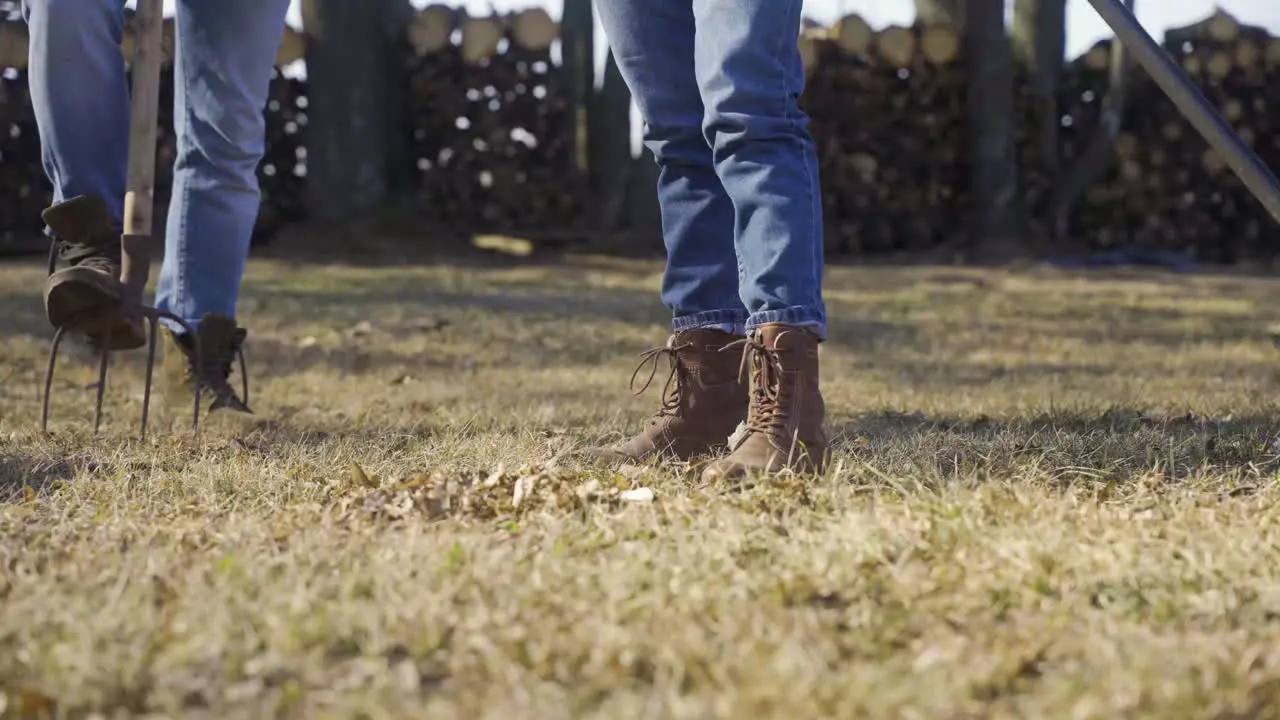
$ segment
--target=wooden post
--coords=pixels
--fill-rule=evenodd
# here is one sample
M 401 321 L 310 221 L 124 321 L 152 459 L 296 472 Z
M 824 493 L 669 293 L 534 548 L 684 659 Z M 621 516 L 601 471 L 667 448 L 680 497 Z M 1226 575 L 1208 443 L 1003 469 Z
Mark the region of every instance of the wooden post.
M 596 205 L 600 210 L 599 229 L 605 233 L 620 230 L 626 223 L 625 208 L 628 182 L 632 169 L 630 112 L 631 108 L 631 95 L 619 70 L 613 53 L 609 50 L 601 90 L 594 95 L 593 110 L 589 117 L 592 157 L 589 163 L 593 188 L 598 189 L 602 197 Z
M 135 21 L 136 43 L 131 70 L 132 80 L 130 129 L 128 153 L 126 193 L 124 199 L 123 232 L 121 238 L 122 259 L 121 280 L 123 287 L 122 306 L 130 310 L 141 308 L 151 264 L 156 158 L 159 94 L 162 61 L 163 0 L 138 0 Z
M 156 152 L 160 73 L 162 59 L 162 0 L 138 0 L 135 24 L 137 36 L 132 69 L 131 119 L 127 173 L 127 189 L 124 201 L 124 235 L 151 235 L 153 225 Z
M 563 9 L 561 43 L 562 61 L 569 74 L 573 114 L 570 129 L 576 169 L 585 176 L 590 176 L 590 128 L 588 119 L 594 91 L 594 17 L 591 0 L 564 0 Z
M 1037 126 L 1038 153 L 1042 169 L 1050 175 L 1058 171 L 1059 119 L 1057 108 L 1057 93 L 1065 52 L 1065 22 L 1066 0 L 1016 0 L 1012 33 L 1015 58 L 1025 65 L 1030 73 L 1032 90 L 1037 106 L 1035 116 Z
M 320 220 L 347 220 L 368 212 L 380 204 L 388 195 L 396 143 L 402 136 L 397 119 L 387 116 L 400 106 L 394 100 L 401 66 L 388 63 L 393 54 L 387 51 L 403 42 L 403 26 L 395 23 L 411 14 L 408 0 L 302 0 L 303 27 L 308 37 L 306 56 L 308 80 L 308 154 L 307 209 L 310 217 Z
M 983 259 L 1002 260 L 1017 252 L 1015 207 L 1018 199 L 1017 174 L 1014 141 L 1014 109 L 1012 52 L 1004 21 L 1004 4 L 1002 0 L 968 0 L 966 9 L 965 56 L 969 73 L 967 98 L 970 163 L 970 189 L 972 201 L 971 250 Z
M 1062 246 L 1071 245 L 1070 228 L 1071 214 L 1091 184 L 1099 179 L 1114 160 L 1116 142 L 1126 113 L 1126 99 L 1128 82 L 1131 71 L 1131 62 L 1126 46 L 1118 38 L 1112 40 L 1107 94 L 1102 99 L 1098 125 L 1084 152 L 1056 178 L 1048 212 L 1053 239 Z M 1130 11 L 1134 8 L 1135 0 L 1125 0 Z

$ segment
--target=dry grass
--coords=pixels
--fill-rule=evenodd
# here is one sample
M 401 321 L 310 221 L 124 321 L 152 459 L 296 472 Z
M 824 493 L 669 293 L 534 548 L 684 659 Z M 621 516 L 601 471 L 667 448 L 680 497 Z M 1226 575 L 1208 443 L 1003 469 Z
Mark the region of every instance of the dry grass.
M 87 434 L 94 369 L 86 358 L 66 361 L 56 390 L 54 438 L 36 434 L 36 388 L 46 345 L 35 265 L 0 268 L 0 619 L 0 682 L 9 710 L 48 698 L 74 716 L 156 714 L 190 717 L 904 717 L 1261 717 L 1280 713 L 1280 525 L 1274 394 L 1278 354 L 1264 330 L 1280 300 L 1280 286 L 1263 280 L 1147 275 L 1085 278 L 1065 273 L 831 269 L 829 285 L 835 337 L 824 349 L 824 379 L 839 460 L 826 478 L 700 490 L 677 470 L 635 469 L 617 476 L 579 469 L 563 452 L 634 427 L 656 400 L 629 396 L 624 385 L 636 352 L 665 337 L 656 264 L 581 259 L 559 266 L 362 269 L 255 263 L 245 293 L 256 407 L 273 422 L 244 437 L 213 433 L 195 446 L 180 425 L 143 444 L 131 439 L 140 406 L 139 359 L 123 362 L 108 390 L 108 428 L 98 440 Z M 625 500 L 620 489 L 651 488 L 654 502 Z

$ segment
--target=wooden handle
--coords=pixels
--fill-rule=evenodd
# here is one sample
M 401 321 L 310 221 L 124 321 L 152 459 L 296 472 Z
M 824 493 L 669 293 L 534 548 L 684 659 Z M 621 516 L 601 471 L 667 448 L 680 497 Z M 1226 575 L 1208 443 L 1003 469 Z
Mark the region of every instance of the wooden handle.
M 152 233 L 160 72 L 162 61 L 162 32 L 163 10 L 162 0 L 138 0 L 135 21 L 136 48 L 132 64 L 132 97 L 127 190 L 124 202 L 124 234 L 146 236 Z

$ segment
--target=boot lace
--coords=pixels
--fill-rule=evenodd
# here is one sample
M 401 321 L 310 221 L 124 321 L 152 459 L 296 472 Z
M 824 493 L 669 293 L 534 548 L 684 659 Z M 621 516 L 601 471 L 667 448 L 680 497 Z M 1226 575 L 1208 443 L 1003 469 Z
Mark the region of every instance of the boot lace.
M 742 359 L 739 371 L 740 379 L 750 379 L 750 403 L 746 426 L 747 433 L 781 434 L 785 433 L 788 420 L 782 387 L 783 367 L 780 350 L 769 346 L 749 336 L 723 347 L 722 352 L 741 347 Z
M 673 346 L 664 346 L 652 348 L 640 354 L 641 360 L 634 371 L 628 386 L 636 396 L 643 394 L 652 384 L 658 374 L 660 357 L 668 360 L 670 370 L 663 384 L 662 401 L 659 409 L 655 415 L 654 420 L 678 415 L 681 407 L 688 376 L 688 371 L 679 360 L 679 352 L 693 348 L 692 343 Z M 636 380 L 647 365 L 651 373 L 638 391 L 635 388 Z

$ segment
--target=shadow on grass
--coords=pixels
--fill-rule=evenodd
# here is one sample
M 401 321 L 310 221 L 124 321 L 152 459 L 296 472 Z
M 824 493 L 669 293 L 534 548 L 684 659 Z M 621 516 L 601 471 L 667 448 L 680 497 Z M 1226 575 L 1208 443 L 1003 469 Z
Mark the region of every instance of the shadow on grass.
M 0 504 L 24 502 L 29 494 L 41 495 L 47 492 L 59 481 L 69 481 L 75 474 L 75 469 L 70 461 L 38 459 L 20 451 L 15 452 L 8 448 L 0 450 Z

